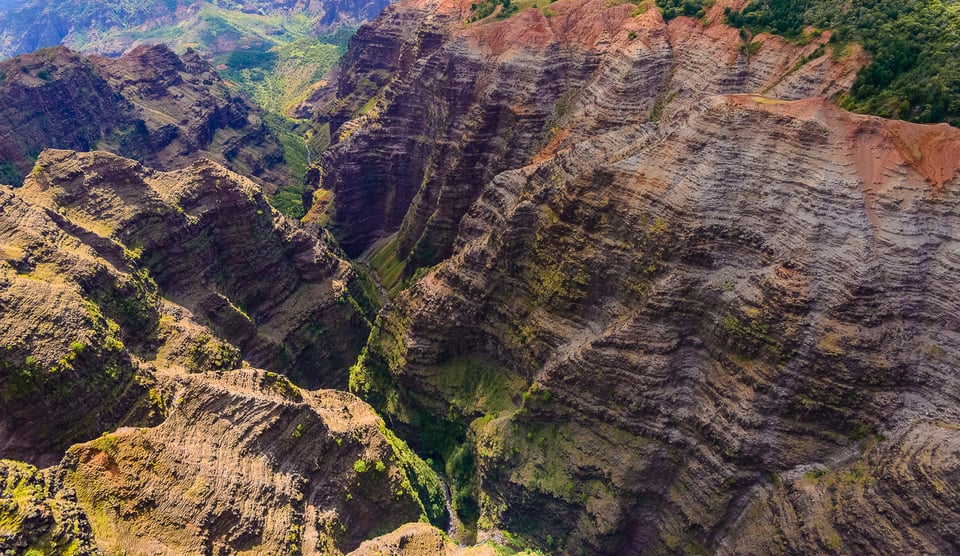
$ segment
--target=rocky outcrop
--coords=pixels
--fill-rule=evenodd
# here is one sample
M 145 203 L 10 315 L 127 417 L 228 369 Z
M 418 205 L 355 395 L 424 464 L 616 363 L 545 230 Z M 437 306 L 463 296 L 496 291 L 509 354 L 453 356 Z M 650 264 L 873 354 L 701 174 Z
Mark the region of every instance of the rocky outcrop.
M 403 2 L 389 7 L 381 18 L 357 31 L 334 84 L 338 98 L 317 108 L 316 122 L 330 123 L 334 143 L 321 160 L 322 172 L 315 173 L 314 217 L 332 217 L 331 227 L 349 255 L 359 255 L 379 239 L 396 232 L 396 259 L 408 262 L 407 276 L 420 266 L 431 265 L 449 256 L 461 219 L 487 182 L 500 172 L 528 164 L 556 150 L 617 127 L 665 118 L 708 93 L 764 92 L 786 98 L 800 98 L 815 94 L 831 95 L 848 87 L 863 60 L 854 52 L 837 62 L 821 47 L 829 38 L 828 32 L 805 46 L 792 46 L 775 37 L 759 37 L 750 48 L 735 30 L 720 24 L 723 5 L 712 9 L 706 24 L 683 17 L 665 23 L 657 10 L 626 3 L 567 0 L 539 9 L 527 9 L 506 19 L 495 17 L 465 24 L 472 13 L 468 2 Z
M 496 549 L 492 546 L 486 546 L 462 547 L 457 545 L 435 528 L 427 524 L 421 523 L 409 523 L 388 534 L 366 541 L 348 555 L 351 556 L 493 556 L 497 554 Z
M 353 383 L 417 436 L 424 424 L 445 414 L 464 427 L 476 457 L 481 529 L 507 528 L 557 552 L 626 554 L 713 551 L 724 553 L 948 553 L 957 551 L 954 443 L 959 422 L 955 294 L 950 286 L 957 258 L 954 216 L 960 199 L 960 131 L 944 126 L 920 126 L 845 113 L 822 99 L 791 101 L 742 94 L 709 97 L 659 122 L 625 126 L 577 143 L 538 164 L 501 174 L 489 183 L 463 219 L 452 257 L 401 295 L 383 316 Z
M 0 459 L 0 523 L 4 524 L 0 537 L 0 550 L 5 554 L 92 554 L 96 552 L 89 521 L 77 504 L 76 495 L 67 489 L 51 494 L 45 476 L 34 467 L 20 462 Z
M 165 46 L 139 47 L 120 59 L 86 58 L 61 47 L 0 62 L 0 183 L 19 185 L 45 147 L 86 151 L 99 148 L 121 154 L 162 169 L 173 169 L 187 165 L 203 155 L 264 182 L 270 191 L 287 179 L 279 144 L 263 123 L 259 114 L 229 90 L 211 66 L 189 51 L 181 59 Z
M 332 390 L 304 391 L 281 374 L 246 368 L 247 361 L 265 361 L 305 383 L 343 382 L 369 331 L 359 278 L 323 241 L 270 208 L 257 184 L 205 159 L 177 172 L 161 172 L 109 153 L 46 150 L 21 188 L 0 190 L 0 456 L 50 466 L 42 472 L 20 461 L 0 462 L 0 548 L 12 552 L 135 554 L 281 553 L 340 554 L 410 522 L 448 523 L 443 488 L 434 471 L 390 431 L 370 407 L 352 394 Z
M 0 455 L 42 465 L 54 464 L 71 443 L 96 436 L 124 421 L 151 422 L 148 393 L 152 379 L 139 373 L 128 343 L 142 341 L 160 319 L 156 286 L 124 259 L 121 248 L 86 234 L 80 234 L 56 213 L 28 204 L 8 189 L 0 188 L 0 372 Z
M 88 443 L 72 447 L 53 474 L 58 485 L 75 491 L 80 506 L 88 513 L 97 542 L 104 554 L 197 554 L 248 552 L 278 554 L 337 554 L 356 548 L 363 540 L 417 519 L 442 519 L 444 510 L 440 483 L 425 464 L 386 430 L 383 423 L 364 402 L 345 392 L 300 390 L 280 375 L 249 369 L 218 374 L 161 377 L 160 387 L 167 419 L 155 428 L 123 429 Z

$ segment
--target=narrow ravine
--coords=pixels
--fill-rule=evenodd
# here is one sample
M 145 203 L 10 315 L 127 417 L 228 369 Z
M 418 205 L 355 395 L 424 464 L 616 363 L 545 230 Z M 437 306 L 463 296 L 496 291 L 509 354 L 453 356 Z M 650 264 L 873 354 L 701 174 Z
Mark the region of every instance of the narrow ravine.
M 450 518 L 446 533 L 448 536 L 462 546 L 465 546 L 461 541 L 461 537 L 463 529 L 463 525 L 457 516 L 452 505 L 452 494 L 446 477 L 442 474 L 437 474 L 443 486 L 446 509 Z

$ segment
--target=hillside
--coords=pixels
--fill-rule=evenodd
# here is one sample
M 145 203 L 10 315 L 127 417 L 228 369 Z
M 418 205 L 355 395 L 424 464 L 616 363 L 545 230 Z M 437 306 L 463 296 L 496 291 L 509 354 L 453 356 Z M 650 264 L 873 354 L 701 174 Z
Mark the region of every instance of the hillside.
M 956 62 L 960 33 L 960 6 L 949 2 L 914 0 L 909 1 L 861 0 L 846 6 L 829 2 L 791 2 L 776 0 L 756 0 L 740 11 L 726 10 L 726 21 L 749 32 L 773 32 L 796 41 L 803 41 L 825 29 L 834 30 L 830 40 L 840 49 L 851 43 L 861 44 L 873 59 L 858 76 L 849 93 L 840 98 L 841 106 L 855 111 L 919 122 L 948 122 L 955 126 L 960 125 L 960 67 Z
M 220 54 L 262 43 L 269 43 L 290 34 L 300 35 L 309 30 L 322 31 L 341 26 L 353 26 L 377 16 L 387 4 L 386 0 L 329 0 L 325 2 L 306 2 L 295 0 L 248 2 L 222 1 L 213 3 L 197 0 L 115 2 L 89 2 L 85 0 L 30 0 L 9 6 L 0 5 L 0 57 L 7 57 L 61 44 L 85 52 L 117 56 L 142 42 L 163 42 Z
M 143 46 L 118 59 L 82 56 L 62 47 L 19 56 L 0 63 L 0 182 L 19 185 L 34 166 L 39 153 L 45 148 L 84 150 L 101 149 L 112 151 L 166 170 L 189 164 L 202 155 L 214 159 L 276 188 L 289 178 L 279 143 L 263 122 L 263 115 L 227 87 L 212 67 L 191 51 L 179 57 L 165 46 Z
M 270 366 L 303 384 L 345 386 L 347 371 L 369 329 L 356 274 L 321 241 L 271 209 L 257 185 L 205 159 L 177 172 L 159 172 L 105 152 L 44 151 L 22 189 L 0 189 L 0 322 L 0 445 L 3 457 L 29 462 L 0 461 L 0 550 L 16 553 L 83 553 L 190 554 L 214 551 L 296 552 L 337 555 L 412 521 L 446 522 L 442 488 L 433 471 L 397 439 L 367 404 L 340 390 L 302 390 L 281 374 L 248 368 L 249 362 Z M 432 528 L 415 533 L 430 538 Z M 250 279 L 269 274 L 269 282 Z

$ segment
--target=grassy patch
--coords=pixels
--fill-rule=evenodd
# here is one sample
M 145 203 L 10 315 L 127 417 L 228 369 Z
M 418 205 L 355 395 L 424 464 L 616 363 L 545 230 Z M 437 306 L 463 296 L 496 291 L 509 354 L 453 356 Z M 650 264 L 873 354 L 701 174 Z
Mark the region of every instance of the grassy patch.
M 527 386 L 526 380 L 521 377 L 509 374 L 495 365 L 476 358 L 466 357 L 458 357 L 436 366 L 430 376 L 429 386 L 438 389 L 442 394 L 443 399 L 448 401 L 452 409 L 464 416 L 494 415 L 516 407 L 515 401 L 523 393 Z
M 443 487 L 439 478 L 429 465 L 412 451 L 409 446 L 381 423 L 380 428 L 381 432 L 387 440 L 393 450 L 395 463 L 403 470 L 409 482 L 408 487 L 415 492 L 424 509 L 424 514 L 430 523 L 442 529 L 446 529 L 448 522 Z
M 397 253 L 397 239 L 394 237 L 371 252 L 367 260 L 368 263 L 377 274 L 383 287 L 394 294 L 399 288 L 406 263 L 398 258 Z

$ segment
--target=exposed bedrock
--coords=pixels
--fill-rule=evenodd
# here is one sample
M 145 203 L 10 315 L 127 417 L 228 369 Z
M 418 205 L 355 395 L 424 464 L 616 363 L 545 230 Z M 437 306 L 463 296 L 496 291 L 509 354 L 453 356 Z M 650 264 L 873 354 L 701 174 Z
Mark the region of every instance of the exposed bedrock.
M 960 195 L 960 131 L 946 126 L 922 126 L 845 113 L 824 100 L 782 101 L 754 95 L 712 96 L 667 122 L 629 126 L 575 144 L 542 163 L 496 176 L 462 220 L 451 258 L 403 293 L 382 316 L 353 384 L 420 444 L 429 443 L 422 426 L 441 416 L 464 428 L 478 462 L 481 536 L 502 526 L 562 553 L 668 553 L 704 550 L 726 553 L 950 553 L 958 551 L 957 431 L 960 426 L 957 299 L 953 284 L 960 255 L 955 223 Z

